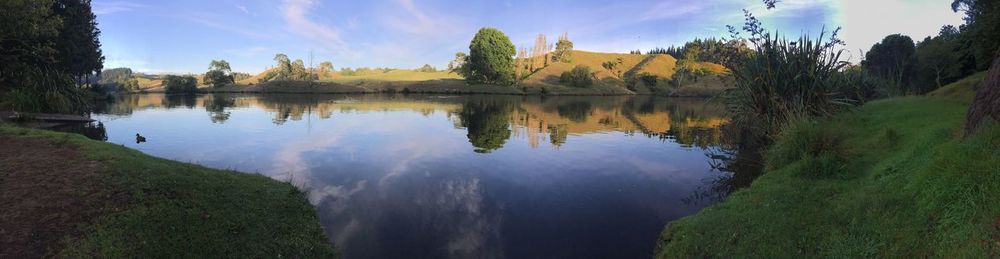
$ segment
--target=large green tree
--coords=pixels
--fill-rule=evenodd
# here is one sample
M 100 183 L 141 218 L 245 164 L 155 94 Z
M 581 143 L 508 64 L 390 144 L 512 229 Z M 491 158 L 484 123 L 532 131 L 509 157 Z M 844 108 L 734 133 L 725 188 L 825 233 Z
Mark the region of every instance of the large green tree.
M 555 46 L 555 49 L 552 55 L 553 61 L 556 61 L 568 63 L 572 61 L 572 52 L 574 47 L 573 42 L 569 41 L 568 34 L 564 33 L 564 34 L 560 36 Z
M 223 60 L 212 60 L 209 66 L 209 70 L 204 76 L 205 83 L 213 86 L 214 87 L 221 87 L 234 82 L 234 79 L 230 65 L 227 61 Z
M 913 68 L 916 62 L 915 51 L 915 45 L 912 39 L 908 36 L 898 34 L 894 34 L 885 37 L 881 42 L 875 44 L 866 55 L 865 59 L 862 63 L 869 71 L 876 75 L 893 83 L 900 94 L 905 94 L 912 91 L 909 86 L 914 70 Z
M 90 81 L 81 80 L 101 70 L 103 59 L 100 53 L 99 35 L 89 1 L 77 0 L 0 0 L 0 109 L 40 112 L 83 112 L 87 106 L 76 84 Z
M 279 53 L 273 58 L 276 63 L 276 71 L 273 72 L 273 77 L 279 80 L 287 80 L 291 77 L 292 71 L 292 65 L 290 60 L 288 56 L 284 54 Z
M 482 28 L 475 36 L 470 45 L 470 52 L 468 60 L 462 71 L 467 80 L 476 81 L 484 83 L 499 84 L 510 84 L 514 83 L 514 62 L 513 57 L 516 53 L 515 47 L 509 38 L 502 32 L 494 28 Z
M 957 49 L 957 42 L 955 35 L 943 34 L 936 37 L 927 37 L 916 45 L 917 76 L 918 82 L 915 82 L 915 88 L 920 93 L 928 92 L 940 87 L 947 82 L 951 82 L 957 79 L 961 71 L 960 54 Z
M 89 82 L 89 77 L 102 71 L 104 59 L 99 39 L 100 31 L 97 27 L 96 16 L 91 10 L 91 0 L 56 0 L 52 8 L 55 14 L 61 18 L 62 26 L 55 41 L 55 47 L 58 52 L 59 57 L 56 61 L 57 67 L 74 77 L 78 83 Z
M 955 12 L 964 12 L 966 24 L 962 25 L 962 40 L 967 45 L 977 70 L 981 71 L 989 68 L 996 52 L 1000 47 L 1000 1 L 992 0 L 953 0 L 952 7 Z

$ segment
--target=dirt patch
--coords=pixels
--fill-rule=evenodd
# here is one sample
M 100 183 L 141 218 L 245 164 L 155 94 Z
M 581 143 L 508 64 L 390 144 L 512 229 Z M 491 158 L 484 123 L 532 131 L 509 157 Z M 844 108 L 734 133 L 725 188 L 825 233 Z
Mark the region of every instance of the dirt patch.
M 63 247 L 64 238 L 78 235 L 79 227 L 95 218 L 110 201 L 101 193 L 105 190 L 106 180 L 100 172 L 101 166 L 97 162 L 86 160 L 75 148 L 68 144 L 58 144 L 50 141 L 0 136 L 0 202 L 0 234 L 0 258 L 31 258 L 54 257 Z

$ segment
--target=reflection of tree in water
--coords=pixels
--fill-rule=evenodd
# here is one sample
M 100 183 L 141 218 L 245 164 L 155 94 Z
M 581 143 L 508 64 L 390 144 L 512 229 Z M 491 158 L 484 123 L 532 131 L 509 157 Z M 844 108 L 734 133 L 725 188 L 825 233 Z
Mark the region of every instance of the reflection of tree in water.
M 275 94 L 273 95 L 262 95 L 259 100 L 261 105 L 265 108 L 275 113 L 271 121 L 275 124 L 281 125 L 285 123 L 289 120 L 298 121 L 302 119 L 304 115 L 311 114 L 314 108 L 318 106 L 321 100 L 325 100 L 330 97 L 311 96 L 307 95 L 291 95 Z
M 481 153 L 489 153 L 495 150 L 502 148 L 511 135 L 511 131 L 509 127 L 510 112 L 509 108 L 492 102 L 480 100 L 465 102 L 459 114 L 461 122 L 461 126 L 467 128 L 468 132 L 467 136 L 471 144 L 476 148 L 474 152 Z
M 706 154 L 711 160 L 712 169 L 727 173 L 722 176 L 709 179 L 705 185 L 700 187 L 690 196 L 683 200 L 688 203 L 693 203 L 701 201 L 714 202 L 720 201 L 737 190 L 749 186 L 763 171 L 763 148 L 767 146 L 764 138 L 747 130 L 730 125 L 722 127 L 723 144 L 709 149 Z
M 570 103 L 557 106 L 557 111 L 560 116 L 568 119 L 571 121 L 580 123 L 585 122 L 591 113 L 593 109 L 592 105 L 588 102 L 579 101 L 575 102 L 570 102 Z
M 185 107 L 190 109 L 195 107 L 197 103 L 197 96 L 192 94 L 182 94 L 180 95 L 166 95 L 162 100 L 162 105 L 167 108 Z
M 548 130 L 550 134 L 550 142 L 554 145 L 558 147 L 565 143 L 568 135 L 568 126 L 564 124 L 560 124 L 558 125 L 549 125 Z
M 209 114 L 210 118 L 213 123 L 225 123 L 230 117 L 230 112 L 225 109 L 235 107 L 235 100 L 233 97 L 221 95 L 214 95 L 203 103 L 206 110 Z
M 104 141 L 108 140 L 107 132 L 103 123 L 99 122 L 91 122 L 89 123 L 72 123 L 56 126 L 50 129 L 61 132 L 75 133 L 80 134 L 88 138 L 95 140 Z

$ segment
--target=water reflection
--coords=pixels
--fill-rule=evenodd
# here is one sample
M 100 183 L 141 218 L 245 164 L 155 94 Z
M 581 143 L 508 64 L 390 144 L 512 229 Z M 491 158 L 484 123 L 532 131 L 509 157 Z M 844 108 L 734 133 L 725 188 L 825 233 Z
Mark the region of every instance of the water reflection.
M 721 126 L 727 123 L 722 106 L 699 99 L 671 99 L 645 96 L 621 97 L 455 96 L 421 95 L 213 95 L 191 96 L 129 95 L 101 109 L 93 116 L 107 125 L 107 139 L 158 156 L 220 168 L 261 173 L 300 186 L 315 206 L 328 235 L 349 258 L 647 258 L 664 223 L 695 212 L 714 200 L 699 197 L 731 192 L 725 184 L 738 181 L 727 171 L 740 166 Z M 157 141 L 134 146 L 136 131 Z

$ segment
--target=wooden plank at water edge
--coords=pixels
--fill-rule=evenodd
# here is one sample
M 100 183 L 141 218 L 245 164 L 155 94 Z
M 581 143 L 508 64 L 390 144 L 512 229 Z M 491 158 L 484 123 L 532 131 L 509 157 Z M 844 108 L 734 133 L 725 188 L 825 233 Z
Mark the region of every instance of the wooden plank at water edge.
M 28 120 L 52 122 L 91 122 L 95 120 L 87 117 L 77 115 L 63 114 L 30 113 L 6 112 L 0 112 L 0 120 L 7 121 L 19 121 Z

